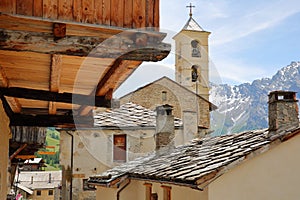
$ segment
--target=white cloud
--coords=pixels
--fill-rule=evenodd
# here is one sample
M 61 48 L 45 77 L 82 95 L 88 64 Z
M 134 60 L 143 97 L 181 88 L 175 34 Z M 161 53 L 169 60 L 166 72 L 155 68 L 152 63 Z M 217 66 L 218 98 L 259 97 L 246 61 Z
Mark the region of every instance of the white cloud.
M 211 45 L 219 45 L 230 42 L 234 41 L 247 36 L 264 30 L 273 27 L 277 26 L 289 17 L 295 14 L 300 12 L 300 2 L 293 0 L 288 0 L 284 1 L 280 0 L 281 1 L 266 1 L 266 4 L 263 4 L 261 8 L 258 9 L 254 7 L 248 7 L 246 2 L 240 9 L 239 12 L 235 11 L 232 15 L 227 17 L 223 22 L 224 22 L 222 26 L 214 31 L 213 39 Z

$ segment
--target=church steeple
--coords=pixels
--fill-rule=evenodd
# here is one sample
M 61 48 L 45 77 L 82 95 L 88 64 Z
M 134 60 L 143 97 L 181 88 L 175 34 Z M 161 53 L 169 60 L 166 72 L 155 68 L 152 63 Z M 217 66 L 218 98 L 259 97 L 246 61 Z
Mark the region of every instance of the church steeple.
M 186 7 L 190 9 L 189 16 L 188 20 L 180 32 L 173 37 L 175 41 L 176 49 L 176 59 L 175 63 L 176 69 L 176 81 L 180 84 L 192 91 L 202 96 L 207 99 L 209 98 L 209 68 L 208 39 L 210 32 L 205 31 L 193 18 L 193 10 L 192 10 L 195 6 L 191 4 Z

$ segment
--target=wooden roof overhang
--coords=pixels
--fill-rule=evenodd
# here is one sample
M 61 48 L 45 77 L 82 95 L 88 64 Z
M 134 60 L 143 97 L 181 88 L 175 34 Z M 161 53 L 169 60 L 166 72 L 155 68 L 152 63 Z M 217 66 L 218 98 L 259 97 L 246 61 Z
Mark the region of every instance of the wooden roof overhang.
M 0 13 L 0 96 L 7 114 L 13 126 L 55 126 L 68 127 L 93 125 L 93 118 L 90 112 L 94 106 L 101 107 L 110 107 L 113 91 L 144 61 L 160 61 L 168 55 L 171 49 L 170 45 L 162 42 L 166 34 L 155 31 L 138 29 L 129 29 L 104 25 L 86 24 L 58 20 L 54 20 Z

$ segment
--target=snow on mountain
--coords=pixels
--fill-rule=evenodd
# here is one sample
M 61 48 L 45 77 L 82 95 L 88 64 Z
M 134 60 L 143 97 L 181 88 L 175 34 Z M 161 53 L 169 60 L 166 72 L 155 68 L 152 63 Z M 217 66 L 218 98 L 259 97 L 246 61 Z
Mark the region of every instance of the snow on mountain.
M 218 85 L 212 83 L 210 93 L 210 101 L 217 105 L 219 108 L 211 113 L 211 126 L 214 131 L 215 129 L 214 135 L 226 134 L 256 129 L 267 128 L 268 126 L 268 95 L 271 91 L 280 90 L 285 90 L 294 91 L 300 93 L 300 62 L 292 62 L 291 64 L 281 69 L 271 78 L 264 78 L 255 80 L 251 83 L 246 83 L 235 86 L 231 86 L 226 84 Z

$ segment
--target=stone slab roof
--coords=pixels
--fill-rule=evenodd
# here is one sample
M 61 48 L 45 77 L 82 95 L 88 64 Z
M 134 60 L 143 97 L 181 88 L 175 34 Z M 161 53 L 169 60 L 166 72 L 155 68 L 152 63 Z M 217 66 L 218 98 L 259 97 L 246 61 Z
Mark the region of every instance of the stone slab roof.
M 35 172 L 27 171 L 21 171 L 19 175 L 19 180 L 18 187 L 21 186 L 28 188 L 32 190 L 43 189 L 53 189 L 61 185 L 62 175 L 61 171 L 33 171 Z M 49 179 L 50 175 L 48 174 L 51 174 L 51 180 L 49 183 Z
M 155 152 L 143 157 L 119 166 L 105 172 L 97 176 L 90 177 L 89 183 L 109 187 L 117 182 L 127 178 L 154 181 L 163 181 L 167 183 L 188 186 L 197 189 L 201 189 L 215 179 L 223 174 L 228 170 L 254 156 L 266 151 L 297 134 L 300 133 L 300 129 L 298 125 L 289 129 L 284 129 L 274 134 L 266 129 L 262 130 L 243 132 L 243 133 L 214 137 L 207 137 L 200 139 L 193 140 L 191 144 L 185 145 L 155 153 Z
M 105 112 L 99 112 L 95 111 L 94 116 L 94 126 L 97 127 L 118 127 L 122 128 L 127 127 L 155 127 L 156 125 L 156 112 L 139 105 L 130 102 L 122 105 L 118 108 L 112 109 Z M 179 127 L 182 126 L 182 120 L 178 118 L 174 117 L 174 123 L 175 127 Z

